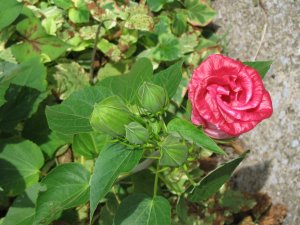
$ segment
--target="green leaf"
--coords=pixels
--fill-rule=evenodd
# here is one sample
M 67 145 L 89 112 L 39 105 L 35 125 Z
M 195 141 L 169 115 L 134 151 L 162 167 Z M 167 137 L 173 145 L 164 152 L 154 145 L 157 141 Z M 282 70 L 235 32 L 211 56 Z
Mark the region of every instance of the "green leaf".
M 86 203 L 89 197 L 89 185 L 90 175 L 88 171 L 81 164 L 75 163 L 66 163 L 58 166 L 54 169 L 41 181 L 41 185 L 46 187 L 46 190 L 40 192 L 37 201 L 36 209 L 35 224 L 41 224 L 46 225 L 52 222 L 63 210 L 71 208 Z
M 14 200 L 14 202 L 9 209 L 5 217 L 4 221 L 2 225 L 31 225 L 34 223 L 35 209 L 36 201 L 37 199 L 40 186 L 41 185 L 37 184 L 28 189 Z
M 39 20 L 34 18 L 25 19 L 18 23 L 16 28 L 19 33 L 25 38 L 21 43 L 16 44 L 12 46 L 12 52 L 16 59 L 20 62 L 26 61 L 27 59 L 32 57 L 36 57 L 40 58 L 44 62 L 48 62 L 53 60 L 57 58 L 64 53 L 69 46 L 65 43 L 56 37 L 47 34 L 41 24 Z
M 10 139 L 6 140 L 0 140 L 0 178 L 0 186 L 8 196 L 14 196 L 23 192 L 26 188 L 31 186 L 38 182 L 40 170 L 44 163 L 44 159 L 41 151 L 38 146 L 31 142 L 26 140 L 19 141 Z
M 68 13 L 70 20 L 75 23 L 88 23 L 89 21 L 89 12 L 86 7 L 82 7 L 80 8 L 71 8 Z
M 21 12 L 22 8 L 23 5 L 15 0 L 8 0 L 10 1 L 4 0 L 0 0 L 0 31 L 4 28 L 11 24 L 17 18 Z
M 166 69 L 159 72 L 154 75 L 154 83 L 165 88 L 167 91 L 169 98 L 172 98 L 176 92 L 179 85 L 181 81 L 182 77 L 182 65 L 183 61 L 181 60 Z
M 146 195 L 140 194 L 132 195 L 123 200 L 117 212 L 114 223 L 116 225 L 139 225 L 143 224 L 152 225 L 171 225 L 171 207 L 167 199 L 160 196 L 156 196 L 151 198 Z
M 111 95 L 110 90 L 104 87 L 89 87 L 82 90 L 74 92 L 69 98 L 59 105 L 51 106 L 46 108 L 46 114 L 49 126 L 53 131 L 60 133 L 69 134 L 73 134 L 91 132 L 92 128 L 89 121 L 91 115 L 94 108 L 94 104 L 99 102 L 105 98 Z
M 160 145 L 162 155 L 159 164 L 165 166 L 175 166 L 177 167 L 182 165 L 187 159 L 188 154 L 188 150 L 187 146 L 183 143 L 176 137 L 169 135 L 164 140 L 161 144 L 161 147 Z
M 184 5 L 188 11 L 188 21 L 192 24 L 198 26 L 205 26 L 211 22 L 214 17 L 215 17 L 216 13 L 208 4 L 203 1 L 197 0 L 185 0 L 184 3 Z
M 145 58 L 141 58 L 134 64 L 130 72 L 127 74 L 120 76 L 109 77 L 103 80 L 98 83 L 101 87 L 102 86 L 109 88 L 115 94 L 119 96 L 129 103 L 132 103 L 136 101 L 136 97 L 138 88 L 145 82 L 143 81 L 150 81 L 153 77 L 153 71 L 151 62 L 147 59 Z
M 0 107 L 0 130 L 8 132 L 12 131 L 17 125 L 21 121 L 31 117 L 37 110 L 39 105 L 47 96 L 47 92 L 41 93 L 35 89 L 23 86 L 14 85 L 10 85 L 10 88 L 6 92 L 5 99 L 8 101 Z
M 194 188 L 191 192 L 188 197 L 190 201 L 194 202 L 198 202 L 203 201 L 205 200 L 218 191 L 225 182 L 228 181 L 231 175 L 236 168 L 242 161 L 245 158 L 246 154 L 244 154 L 239 157 L 228 162 L 220 166 L 211 172 L 202 179 Z
M 181 48 L 181 53 L 184 54 L 188 53 L 193 52 L 195 48 L 198 44 L 199 40 L 199 37 L 200 33 L 198 32 L 194 32 L 192 33 L 184 33 L 179 39 L 180 44 Z
M 230 210 L 230 211 L 234 213 L 238 213 L 243 209 L 252 209 L 256 204 L 256 202 L 254 198 L 252 198 L 248 197 L 239 191 L 229 190 L 227 190 L 220 199 L 220 206 Z
M 99 156 L 96 161 L 95 166 L 94 173 L 91 180 L 90 203 L 90 218 L 91 220 L 98 204 L 105 196 L 110 190 L 113 184 L 118 177 L 121 173 L 130 172 L 137 164 L 142 157 L 143 151 L 139 149 L 130 149 L 126 146 L 119 143 L 108 146 L 102 150 Z
M 273 61 L 257 61 L 251 62 L 247 61 L 249 62 L 243 62 L 243 64 L 247 65 L 253 68 L 259 73 L 262 78 L 263 79 L 269 70 Z
M 177 215 L 181 222 L 183 222 L 187 221 L 188 215 L 188 207 L 185 200 L 184 196 L 180 196 L 177 202 L 176 207 L 176 211 Z
M 156 12 L 160 11 L 167 2 L 170 2 L 170 0 L 147 0 L 147 3 L 151 11 Z
M 198 145 L 202 147 L 218 154 L 225 154 L 225 152 L 210 138 L 201 130 L 191 123 L 185 120 L 179 118 L 175 118 L 169 122 L 167 126 L 168 130 L 169 133 L 174 134 L 178 134 L 188 141 L 193 142 Z
M 182 57 L 181 51 L 181 47 L 179 41 L 177 37 L 171 34 L 164 34 L 166 33 L 159 35 L 159 44 L 154 48 L 153 55 L 156 60 L 161 61 L 172 61 L 180 58 L 181 57 Z
M 46 72 L 46 67 L 37 59 L 39 58 L 32 58 L 24 62 L 18 67 L 12 71 L 11 70 L 11 75 L 16 74 L 14 79 L 12 80 L 12 84 L 13 83 L 20 86 L 24 86 L 28 87 L 33 88 L 41 92 L 46 91 L 47 85 L 46 77 L 47 73 Z
M 84 156 L 89 159 L 92 159 L 98 156 L 100 152 L 108 142 L 111 139 L 105 134 L 104 134 L 93 132 L 89 132 L 91 133 L 87 133 L 75 134 L 73 140 L 72 149 L 74 152 L 76 154 Z
M 80 90 L 88 86 L 89 86 L 89 76 L 79 64 L 73 61 L 69 63 L 64 63 L 56 65 L 55 68 L 56 70 L 53 76 L 57 84 L 55 85 L 56 87 L 56 91 L 60 99 L 64 100 L 68 98 L 74 91 Z
M 113 61 L 116 62 L 120 61 L 121 57 L 121 53 L 122 53 L 119 47 L 116 45 L 103 38 L 98 42 L 97 47 L 98 48 L 107 56 Z
M 54 4 L 61 8 L 65 9 L 66 10 L 72 7 L 73 5 L 73 4 L 72 0 L 53 0 Z
M 173 33 L 179 36 L 184 33 L 187 29 L 188 25 L 187 20 L 187 15 L 186 11 L 180 10 L 181 11 L 176 11 L 175 17 L 173 22 L 172 27 Z

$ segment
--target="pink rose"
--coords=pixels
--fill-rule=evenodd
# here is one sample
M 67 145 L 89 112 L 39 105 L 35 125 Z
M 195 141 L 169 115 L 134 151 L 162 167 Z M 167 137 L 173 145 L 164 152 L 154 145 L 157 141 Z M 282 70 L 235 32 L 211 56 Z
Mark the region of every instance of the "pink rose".
M 272 104 L 270 96 L 264 86 L 261 78 L 259 74 L 256 70 L 233 59 L 219 54 L 215 54 L 210 56 L 195 70 L 188 86 L 189 92 L 189 98 L 192 104 L 192 115 L 191 120 L 196 125 L 203 125 L 205 131 L 210 137 L 221 139 L 237 136 L 254 128 L 261 121 L 271 116 L 272 112 Z

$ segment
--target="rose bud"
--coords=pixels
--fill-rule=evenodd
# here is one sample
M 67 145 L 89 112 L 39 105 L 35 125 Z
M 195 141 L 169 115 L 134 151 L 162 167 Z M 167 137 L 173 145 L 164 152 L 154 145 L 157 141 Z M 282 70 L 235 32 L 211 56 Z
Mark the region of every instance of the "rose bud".
M 194 72 L 188 87 L 189 96 L 192 106 L 192 111 L 191 120 L 196 125 L 202 125 L 206 133 L 213 138 L 222 139 L 238 136 L 254 128 L 258 123 L 272 115 L 272 102 L 269 93 L 265 88 L 258 72 L 254 69 L 238 61 L 219 54 L 215 54 L 208 57 Z
M 132 122 L 125 126 L 126 134 L 126 138 L 130 143 L 135 144 L 143 144 L 147 142 L 149 138 L 149 134 L 147 129 L 140 124 L 136 122 Z
M 164 109 L 168 104 L 168 98 L 165 89 L 157 85 L 148 82 L 144 82 L 138 91 L 138 99 L 141 106 L 149 112 L 155 114 L 160 112 L 164 110 Z
M 125 125 L 129 124 L 132 120 L 132 115 L 131 113 L 120 97 L 116 96 L 111 96 L 94 105 L 94 109 L 90 121 L 90 123 L 94 130 L 105 133 L 113 137 L 121 136 L 125 136 Z

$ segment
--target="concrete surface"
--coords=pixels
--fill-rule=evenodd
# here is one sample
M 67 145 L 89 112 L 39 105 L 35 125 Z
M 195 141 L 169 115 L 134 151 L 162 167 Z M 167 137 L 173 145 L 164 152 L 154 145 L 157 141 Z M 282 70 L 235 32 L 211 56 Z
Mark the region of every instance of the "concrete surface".
M 243 60 L 252 60 L 258 48 L 264 26 L 267 20 L 267 30 L 256 60 L 274 60 L 271 70 L 267 75 L 264 82 L 271 95 L 273 101 L 274 113 L 270 119 L 263 122 L 252 131 L 240 137 L 245 141 L 247 148 L 252 150 L 249 157 L 238 173 L 237 182 L 240 189 L 247 191 L 264 191 L 269 193 L 275 202 L 284 203 L 288 206 L 289 212 L 284 225 L 300 225 L 300 0 L 265 0 L 263 5 L 268 15 L 266 20 L 261 6 L 255 6 L 253 0 L 216 0 L 212 3 L 218 14 L 215 23 L 220 26 L 217 33 L 222 34 L 227 33 L 229 56 Z

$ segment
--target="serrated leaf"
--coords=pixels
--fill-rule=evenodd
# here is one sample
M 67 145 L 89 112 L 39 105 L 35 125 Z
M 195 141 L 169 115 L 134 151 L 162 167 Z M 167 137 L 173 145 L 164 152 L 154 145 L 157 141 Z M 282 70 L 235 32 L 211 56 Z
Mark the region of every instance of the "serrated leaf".
M 154 83 L 163 87 L 166 89 L 168 94 L 169 98 L 172 98 L 176 92 L 179 85 L 181 81 L 182 77 L 182 65 L 183 61 L 178 61 L 178 62 L 174 64 L 166 69 L 159 72 L 154 75 L 154 80 L 153 78 Z
M 15 0 L 8 0 L 10 1 L 4 0 L 0 0 L 0 31 L 4 28 L 11 24 L 17 18 L 21 12 L 23 5 L 19 2 Z
M 171 34 L 161 34 L 159 37 L 159 41 L 158 45 L 154 48 L 153 52 L 153 56 L 156 60 L 161 61 L 172 61 L 180 58 L 181 57 L 182 57 L 180 44 L 178 38 Z
M 46 114 L 48 122 L 50 129 L 59 133 L 68 134 L 73 134 L 90 132 L 93 130 L 91 126 L 89 121 L 94 107 L 94 104 L 99 102 L 112 94 L 108 88 L 102 87 L 89 87 L 79 91 L 74 92 L 69 98 L 65 100 L 62 104 L 48 107 L 46 109 Z
M 20 62 L 26 61 L 27 59 L 32 57 L 36 57 L 40 58 L 44 62 L 48 62 L 53 60 L 57 58 L 66 51 L 69 46 L 65 43 L 56 37 L 51 35 L 47 34 L 41 24 L 40 21 L 35 18 L 27 18 L 18 23 L 16 27 L 17 31 L 25 38 L 21 43 L 18 43 L 12 46 L 12 52 L 16 59 Z
M 57 93 L 60 99 L 64 100 L 68 98 L 74 91 L 77 91 L 89 86 L 89 76 L 84 70 L 78 63 L 71 61 L 73 62 L 59 64 L 55 66 L 56 70 L 53 76 L 56 81 L 56 86 L 55 90 Z
M 215 17 L 216 13 L 208 4 L 203 1 L 197 0 L 185 0 L 184 2 L 184 6 L 186 7 L 188 15 L 188 21 L 192 24 L 196 26 L 205 26 L 212 21 L 213 18 Z
M 269 70 L 273 61 L 256 61 L 252 62 L 246 61 L 248 62 L 243 62 L 244 64 L 249 66 L 253 68 L 259 73 L 262 78 L 263 79 Z
M 102 150 L 99 156 L 96 161 L 95 166 L 94 173 L 91 180 L 90 201 L 90 219 L 92 219 L 94 213 L 99 203 L 105 196 L 110 190 L 113 184 L 120 174 L 126 172 L 130 172 L 137 164 L 142 157 L 143 151 L 139 149 L 130 149 L 126 146 L 119 143 L 108 146 Z
M 26 188 L 31 186 L 38 182 L 40 170 L 44 163 L 44 159 L 41 151 L 38 146 L 31 142 L 26 140 L 17 140 L 10 139 L 6 140 L 0 140 L 0 178 L 0 186 L 8 196 L 14 196 L 23 192 Z
M 187 146 L 183 143 L 176 137 L 169 135 L 163 141 L 160 146 L 161 152 L 161 158 L 159 162 L 161 166 L 173 166 L 178 167 L 182 165 L 187 159 L 188 154 L 188 150 Z
M 167 126 L 168 130 L 169 133 L 178 135 L 190 142 L 192 142 L 206 149 L 216 153 L 219 154 L 225 154 L 225 152 L 209 137 L 201 130 L 191 123 L 185 120 L 179 118 L 175 118 L 169 122 Z
M 156 196 L 152 198 L 145 195 L 139 194 L 135 194 L 137 195 L 132 195 L 123 200 L 117 212 L 114 223 L 116 225 L 139 225 L 143 224 L 152 225 L 171 225 L 171 207 L 167 199 L 160 196 Z
M 51 223 L 63 210 L 75 207 L 82 204 L 86 203 L 89 197 L 89 186 L 90 174 L 81 164 L 75 163 L 66 163 L 58 166 L 54 169 L 41 181 L 41 185 L 45 186 L 46 190 L 40 192 L 37 200 L 36 209 L 35 224 L 41 224 L 46 225 Z
M 132 103 L 136 101 L 136 97 L 138 88 L 145 82 L 143 81 L 150 81 L 153 77 L 153 71 L 151 62 L 147 59 L 145 58 L 141 58 L 134 64 L 130 72 L 127 74 L 121 76 L 109 77 L 99 82 L 99 85 L 102 86 L 109 88 L 115 94 L 119 96 L 125 100 L 127 102 Z
M 35 206 L 38 195 L 39 190 L 41 185 L 37 184 L 25 190 L 25 192 L 18 196 L 10 207 L 5 217 L 2 225 L 31 225 L 34 223 L 35 211 Z
M 176 12 L 174 20 L 172 26 L 173 33 L 179 36 L 184 33 L 187 29 L 188 26 L 187 21 L 187 12 L 182 10 Z
M 73 139 L 72 150 L 73 150 L 75 154 L 84 156 L 89 159 L 92 159 L 98 156 L 100 152 L 104 147 L 106 145 L 107 145 L 110 140 L 110 138 L 105 134 L 98 133 L 94 132 L 89 132 L 91 133 L 87 133 L 75 134 Z
M 245 157 L 245 154 L 239 157 L 228 162 L 220 166 L 211 172 L 202 179 L 194 188 L 191 192 L 188 197 L 190 201 L 195 202 L 200 202 L 205 200 L 218 191 L 225 182 L 228 181 L 231 175 L 236 168 L 242 161 Z

